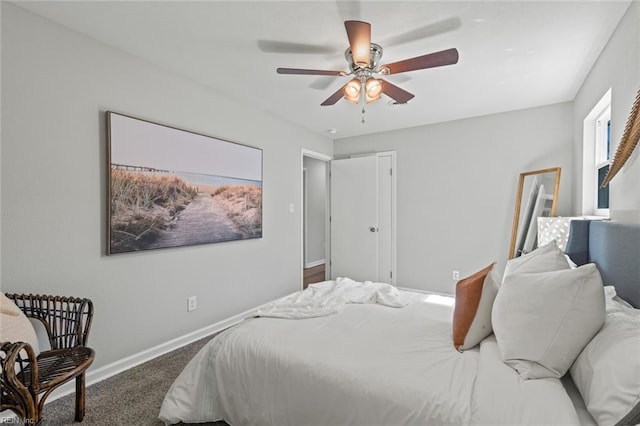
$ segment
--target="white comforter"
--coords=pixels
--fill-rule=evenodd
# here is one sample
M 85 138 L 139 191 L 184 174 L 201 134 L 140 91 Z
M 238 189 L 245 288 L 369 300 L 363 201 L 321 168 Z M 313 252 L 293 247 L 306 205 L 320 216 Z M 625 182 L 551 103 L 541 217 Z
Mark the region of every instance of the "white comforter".
M 407 303 L 402 300 L 396 287 L 383 283 L 375 283 L 368 281 L 363 283 L 354 281 L 348 278 L 338 278 L 334 281 L 327 281 L 311 285 L 304 291 L 300 291 L 274 302 L 258 311 L 256 316 L 295 319 L 300 319 L 331 315 L 339 312 L 348 304 L 360 304 L 375 303 L 391 307 L 404 307 Z
M 410 292 L 398 292 L 399 301 L 409 305 L 399 309 L 373 304 L 345 304 L 337 314 L 300 320 L 273 318 L 250 319 L 216 337 L 198 353 L 172 385 L 163 402 L 159 418 L 167 424 L 182 422 L 208 422 L 224 419 L 233 426 L 248 425 L 368 425 L 483 424 L 487 425 L 546 424 L 579 425 L 578 417 L 567 394 L 558 379 L 523 380 L 500 360 L 495 339 L 487 338 L 478 348 L 460 353 L 453 348 L 451 334 L 452 305 L 440 304 L 442 298 Z

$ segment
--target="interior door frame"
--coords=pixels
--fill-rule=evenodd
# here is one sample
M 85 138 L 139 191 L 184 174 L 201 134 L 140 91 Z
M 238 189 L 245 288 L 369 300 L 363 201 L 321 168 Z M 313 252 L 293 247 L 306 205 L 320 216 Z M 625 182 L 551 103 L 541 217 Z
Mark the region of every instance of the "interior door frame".
M 304 158 L 308 157 L 325 162 L 326 171 L 325 175 L 326 183 L 325 224 L 325 280 L 330 274 L 330 265 L 329 265 L 331 241 L 330 228 L 330 178 L 329 171 L 330 163 L 333 159 L 332 156 L 304 148 L 302 148 L 300 159 L 300 207 L 300 269 L 300 289 L 303 289 L 305 260 L 305 243 L 304 239 L 306 222 L 305 214 L 306 214 L 304 167 Z
M 390 241 L 391 247 L 391 268 L 392 276 L 390 281 L 392 285 L 397 286 L 397 206 L 397 156 L 396 151 L 381 151 L 383 152 L 376 152 L 377 158 L 386 156 L 390 157 L 391 163 L 391 180 L 390 178 L 391 192 L 391 219 Z

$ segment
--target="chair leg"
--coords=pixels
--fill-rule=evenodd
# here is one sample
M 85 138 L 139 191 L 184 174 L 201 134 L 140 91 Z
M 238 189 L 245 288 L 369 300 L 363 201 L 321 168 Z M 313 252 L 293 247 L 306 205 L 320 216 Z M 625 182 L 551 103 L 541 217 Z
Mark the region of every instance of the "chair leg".
M 20 412 L 14 411 L 14 413 L 18 415 L 19 419 L 16 423 L 20 424 L 36 426 L 40 424 L 41 420 L 41 413 L 37 411 L 37 405 L 27 408 L 26 412 Z M 7 424 L 11 423 L 13 419 L 8 418 L 0 420 L 0 424 Z
M 76 377 L 76 396 L 75 419 L 76 422 L 82 422 L 85 412 L 85 372 Z
M 41 418 L 41 412 L 39 408 L 39 404 L 37 402 L 37 395 L 31 393 L 31 399 L 27 400 L 24 400 L 25 406 L 23 424 L 36 425 L 40 424 Z M 0 422 L 0 424 L 4 424 L 4 422 Z M 36 401 L 36 403 L 33 402 Z

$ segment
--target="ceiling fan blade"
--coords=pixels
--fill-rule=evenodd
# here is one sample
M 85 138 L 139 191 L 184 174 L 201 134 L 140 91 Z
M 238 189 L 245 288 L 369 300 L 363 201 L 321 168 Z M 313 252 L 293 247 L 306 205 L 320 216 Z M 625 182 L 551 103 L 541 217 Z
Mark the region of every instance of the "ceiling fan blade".
M 389 70 L 389 74 L 394 74 L 411 71 L 448 65 L 458 63 L 459 55 L 456 48 L 449 49 L 424 55 L 417 57 L 400 61 L 385 65 Z
M 344 89 L 346 85 L 346 84 L 343 86 L 323 102 L 322 101 L 321 106 L 329 106 L 333 105 L 338 101 L 344 97 Z
M 352 21 L 345 21 L 345 25 L 350 45 L 353 61 L 358 65 L 370 67 L 371 32 L 371 26 L 369 23 L 361 21 Z
M 328 46 L 317 45 L 301 43 L 287 42 L 271 40 L 258 40 L 257 45 L 262 52 L 271 53 L 300 54 L 333 54 L 340 49 Z
M 399 87 L 392 84 L 385 80 L 380 79 L 382 83 L 383 91 L 386 95 L 390 97 L 398 103 L 406 103 L 416 96 L 412 94 Z
M 287 68 L 277 68 L 276 72 L 279 74 L 307 75 L 314 75 L 335 76 L 339 76 L 344 75 L 344 71 L 322 70 L 307 69 Z
M 461 20 L 457 17 L 453 17 L 429 24 L 386 39 L 381 41 L 380 44 L 387 47 L 394 46 L 419 40 L 441 34 L 459 29 L 461 26 Z

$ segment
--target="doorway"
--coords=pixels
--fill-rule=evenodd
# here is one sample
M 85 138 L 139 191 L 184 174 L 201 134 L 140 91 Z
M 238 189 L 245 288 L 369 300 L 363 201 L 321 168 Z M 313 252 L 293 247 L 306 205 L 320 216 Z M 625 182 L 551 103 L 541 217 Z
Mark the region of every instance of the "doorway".
M 396 188 L 395 183 L 396 153 L 392 151 L 353 156 L 347 159 L 333 160 L 330 156 L 303 149 L 301 156 L 301 202 L 302 221 L 301 255 L 302 261 L 300 282 L 303 289 L 310 284 L 342 276 L 362 281 L 369 280 L 396 284 Z M 334 182 L 341 173 L 331 175 L 334 167 L 346 173 L 341 182 Z
M 332 158 L 326 155 L 302 149 L 302 156 L 302 281 L 302 289 L 306 288 L 310 284 L 325 281 L 328 276 L 327 262 L 329 258 L 329 164 Z

